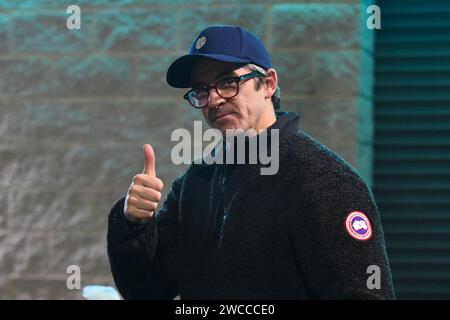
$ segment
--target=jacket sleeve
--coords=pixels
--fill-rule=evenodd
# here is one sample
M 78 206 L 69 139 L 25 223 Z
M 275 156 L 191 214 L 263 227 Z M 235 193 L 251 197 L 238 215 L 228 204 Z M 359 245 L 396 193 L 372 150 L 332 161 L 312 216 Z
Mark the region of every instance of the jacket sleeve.
M 363 181 L 355 174 L 327 173 L 315 179 L 302 189 L 302 215 L 295 215 L 290 234 L 293 242 L 297 263 L 312 297 L 316 299 L 395 299 L 390 268 L 386 252 L 384 236 L 379 214 L 371 192 Z
M 124 198 L 118 200 L 109 213 L 107 240 L 109 261 L 113 277 L 117 287 L 124 299 L 173 299 L 178 293 L 178 289 L 175 269 L 176 265 L 178 230 L 178 202 L 181 182 L 181 178 L 175 180 L 165 202 L 154 218 L 142 224 L 135 224 L 128 221 L 123 214 Z

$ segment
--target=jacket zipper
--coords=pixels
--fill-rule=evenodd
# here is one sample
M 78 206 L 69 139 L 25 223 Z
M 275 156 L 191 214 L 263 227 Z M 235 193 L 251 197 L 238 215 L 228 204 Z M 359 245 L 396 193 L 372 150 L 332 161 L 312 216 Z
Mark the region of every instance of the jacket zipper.
M 229 214 L 229 209 L 238 192 L 235 192 L 231 198 L 231 200 L 224 206 L 223 211 L 221 216 L 221 220 L 219 223 L 219 231 L 218 229 L 219 235 L 217 249 L 220 250 L 222 245 L 223 239 L 223 235 L 224 227 L 228 218 Z M 218 213 L 218 210 L 221 209 L 223 200 L 225 195 L 225 186 L 227 178 L 226 173 L 226 167 L 224 167 L 220 184 L 220 197 L 217 210 L 216 212 Z

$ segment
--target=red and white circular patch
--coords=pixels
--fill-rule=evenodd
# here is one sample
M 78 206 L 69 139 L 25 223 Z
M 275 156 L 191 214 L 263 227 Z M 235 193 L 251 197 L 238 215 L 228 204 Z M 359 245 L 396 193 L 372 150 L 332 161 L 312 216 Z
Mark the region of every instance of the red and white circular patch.
M 346 229 L 350 236 L 357 240 L 369 240 L 372 235 L 372 228 L 369 220 L 367 216 L 363 213 L 359 211 L 354 211 L 349 213 L 346 219 L 345 223 Z

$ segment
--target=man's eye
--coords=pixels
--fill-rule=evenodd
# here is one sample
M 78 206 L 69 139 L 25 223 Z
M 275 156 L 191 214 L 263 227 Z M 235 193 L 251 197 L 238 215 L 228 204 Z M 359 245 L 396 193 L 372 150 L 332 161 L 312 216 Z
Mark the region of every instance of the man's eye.
M 200 90 L 195 90 L 194 92 L 194 96 L 197 98 L 201 98 L 208 94 L 206 90 L 202 89 L 198 89 Z
M 225 78 L 227 79 L 222 79 L 219 84 L 219 86 L 227 86 L 234 85 L 235 81 L 233 78 Z

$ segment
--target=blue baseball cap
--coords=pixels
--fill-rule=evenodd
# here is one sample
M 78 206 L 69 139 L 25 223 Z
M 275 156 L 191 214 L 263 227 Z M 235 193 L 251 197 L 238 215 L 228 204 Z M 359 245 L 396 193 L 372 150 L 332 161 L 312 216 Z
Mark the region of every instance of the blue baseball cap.
M 168 69 L 166 79 L 169 85 L 176 88 L 186 88 L 190 87 L 191 69 L 195 62 L 203 58 L 207 58 L 219 61 L 235 63 L 244 63 L 242 64 L 252 63 L 266 69 L 272 68 L 269 53 L 260 39 L 255 35 L 238 26 L 220 25 L 216 25 L 207 28 L 200 32 L 193 42 L 187 55 L 180 57 L 171 64 Z

